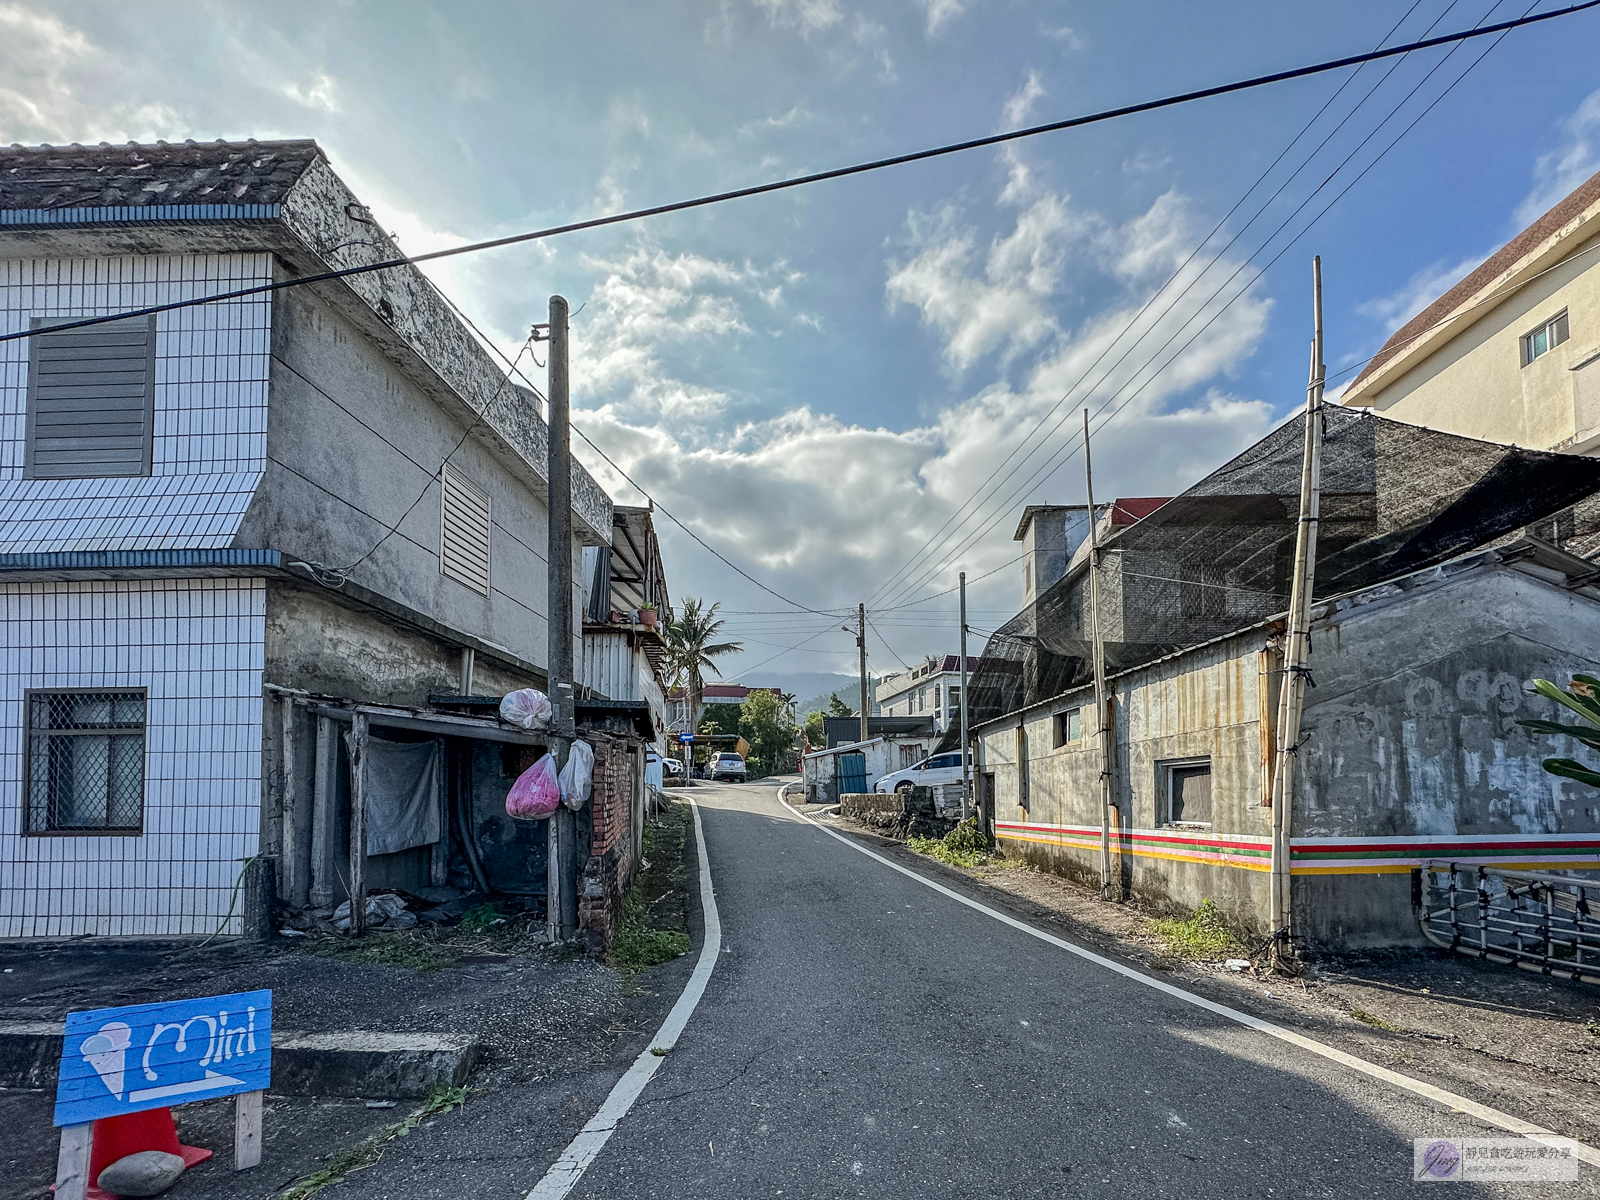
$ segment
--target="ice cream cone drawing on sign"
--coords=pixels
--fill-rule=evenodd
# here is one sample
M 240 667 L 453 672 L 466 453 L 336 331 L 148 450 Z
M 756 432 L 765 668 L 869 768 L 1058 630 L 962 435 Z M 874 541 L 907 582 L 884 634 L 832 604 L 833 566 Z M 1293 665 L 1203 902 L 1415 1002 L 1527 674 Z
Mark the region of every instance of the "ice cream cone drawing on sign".
M 114 1021 L 103 1025 L 98 1032 L 84 1039 L 80 1047 L 80 1053 L 86 1062 L 95 1070 L 110 1092 L 121 1100 L 124 1090 L 125 1054 L 131 1039 L 131 1028 L 126 1024 Z

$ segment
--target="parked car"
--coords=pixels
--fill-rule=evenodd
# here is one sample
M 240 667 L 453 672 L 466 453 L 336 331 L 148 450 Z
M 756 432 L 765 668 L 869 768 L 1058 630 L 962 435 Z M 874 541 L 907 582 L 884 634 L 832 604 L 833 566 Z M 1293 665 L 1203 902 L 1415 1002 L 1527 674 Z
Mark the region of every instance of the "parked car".
M 719 752 L 712 759 L 707 772 L 713 780 L 721 782 L 744 782 L 747 777 L 747 767 L 741 755 L 733 752 Z
M 685 773 L 684 766 L 681 760 L 673 758 L 662 758 L 662 764 L 665 775 L 669 778 L 682 781 Z
M 874 784 L 874 791 L 880 793 L 907 791 L 916 786 L 934 786 L 951 783 L 960 783 L 962 776 L 960 751 L 932 756 L 910 767 L 882 777 Z

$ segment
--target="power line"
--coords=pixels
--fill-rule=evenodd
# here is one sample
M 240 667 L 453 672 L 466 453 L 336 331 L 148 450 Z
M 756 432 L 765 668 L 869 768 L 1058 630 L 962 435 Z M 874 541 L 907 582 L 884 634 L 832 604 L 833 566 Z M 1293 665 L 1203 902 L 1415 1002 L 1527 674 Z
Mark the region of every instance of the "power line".
M 1173 310 L 1177 305 L 1210 271 L 1266 210 L 1315 158 L 1337 132 L 1360 110 L 1376 91 L 1398 69 L 1399 61 L 1390 69 L 1356 104 L 1322 141 L 1258 208 L 1242 228 L 1232 237 L 1167 305 L 1142 333 L 1130 344 L 1087 390 L 1091 395 L 1095 388 L 1105 383 L 1142 342 L 1157 329 L 1159 321 Z M 1096 358 L 1054 405 L 1039 420 L 1029 437 L 1018 444 L 1005 461 L 1009 462 L 1033 437 L 1049 419 L 1078 389 L 1087 377 L 1104 359 L 1110 351 L 1137 323 L 1154 302 L 1182 273 L 1227 220 L 1261 184 L 1296 144 L 1300 141 L 1338 96 L 1359 74 L 1359 69 L 1352 74 L 1295 136 L 1269 167 L 1263 172 L 1217 226 L 1198 244 L 1185 261 L 1153 295 L 1117 336 Z M 1250 262 L 1256 255 L 1262 252 L 1272 241 L 1350 161 L 1354 156 L 1394 115 L 1415 92 L 1414 87 L 1412 93 L 1400 101 L 1360 144 L 1344 158 L 1336 168 L 1325 178 L 1323 182 L 1299 203 L 1280 224 L 1242 264 L 1225 280 L 1213 292 L 1197 309 L 1191 317 L 1181 323 L 1177 329 L 1132 376 L 1124 387 L 1128 386 L 1172 343 L 1192 321 L 1204 315 L 1206 308 Z M 1061 417 L 1042 438 L 1037 440 L 1023 457 L 1019 466 L 1031 459 L 1070 418 L 1072 414 L 1069 412 Z M 1004 481 L 980 499 L 978 495 L 998 473 L 1001 468 L 997 467 L 968 501 L 974 503 L 980 507 L 992 499 Z M 914 570 L 919 559 L 926 560 L 930 545 L 935 544 L 931 537 L 929 542 L 910 559 L 888 582 L 891 583 L 906 570 Z M 975 507 L 964 517 L 937 544 L 941 546 L 949 542 L 970 519 L 978 513 L 979 508 Z M 1081 439 L 1081 435 L 1074 432 L 1068 439 L 1067 443 L 1054 457 L 1058 459 L 1061 453 L 1073 451 Z M 950 559 L 946 558 L 932 573 L 924 572 L 910 588 L 918 586 L 931 575 L 949 564 Z M 1426 32 L 1430 32 L 1448 13 L 1454 6 L 1457 0 L 1452 1 L 1431 24 Z M 1394 31 L 1416 8 L 1418 4 L 1413 4 L 1412 8 L 1385 36 L 1384 40 L 1393 35 Z M 1248 291 L 1247 286 L 1224 307 L 1223 311 Z M 907 589 L 903 582 L 898 592 L 890 595 L 889 599 L 893 599 L 898 595 L 903 595 Z M 1448 55 L 1431 70 L 1422 82 L 1426 81 L 1450 55 Z M 950 522 L 959 514 L 959 509 L 945 524 L 940 530 L 950 527 Z M 1501 0 L 1495 0 L 1495 3 L 1485 15 L 1486 19 Z M 1019 489 L 1010 495 L 1014 499 L 1023 489 Z M 972 539 L 968 539 L 963 545 L 970 545 Z M 1165 366 L 1176 360 L 1175 355 Z M 1208 321 L 1204 328 L 1208 328 L 1212 322 Z M 987 532 L 988 525 L 979 532 Z M 1009 499 L 1003 507 L 1008 507 L 1010 503 Z M 1260 277 L 1260 273 L 1250 281 Z
M 1101 428 L 1134 401 L 1169 366 L 1236 302 L 1291 248 L 1346 194 L 1368 173 L 1439 103 L 1503 40 L 1504 34 L 1497 39 L 1432 100 L 1410 123 L 1323 207 L 1311 220 L 1252 275 L 1234 296 L 1225 303 L 1181 346 L 1160 367 L 1156 368 L 1134 392 L 1126 397 L 1098 427 Z M 942 562 L 925 572 L 912 584 L 899 590 L 901 594 L 922 585 L 988 532 L 1005 513 L 1016 498 L 1059 469 L 1073 454 L 1079 438 L 1074 437 L 1050 458 L 1003 502 L 999 513 L 968 536 L 958 548 Z M 1205 309 L 1249 264 L 1250 259 L 1246 259 L 1207 299 L 1196 313 L 1196 317 L 1204 313 Z M 1113 404 L 1124 389 L 1146 369 L 1147 365 L 1103 403 L 1093 416 L 1097 417 Z M 1321 190 L 1345 166 L 1373 135 L 1369 134 L 1358 147 L 1347 156 L 1317 191 Z M 1375 134 L 1415 93 L 1422 83 L 1418 83 L 1373 132 Z M 1263 249 L 1306 205 L 1303 201 L 1263 244 Z M 1184 324 L 1155 352 L 1159 354 L 1182 333 L 1188 322 Z M 1442 62 L 1429 71 L 1428 78 L 1438 69 Z M 1499 25 L 1485 28 L 1499 29 Z M 1500 0 L 1490 9 L 1497 7 Z
M 1600 0 L 1585 0 L 1564 8 L 1364 53 L 1030 127 L 791 178 L 469 244 L 225 292 L 52 325 L 48 332 L 56 333 L 134 316 L 150 315 L 220 301 L 236 299 L 550 238 L 775 192 L 1029 138 L 1319 74 L 1560 18 L 1600 6 Z M 38 331 L 31 329 L 0 335 L 0 342 L 32 337 Z
M 972 492 L 967 503 L 984 503 L 977 498 L 1023 448 L 1032 442 L 1033 447 L 1021 461 L 1025 463 L 1037 451 L 1039 443 L 1031 441 L 1056 411 L 1060 409 L 1089 375 L 1138 323 L 1156 302 L 1181 276 L 1202 250 L 1254 193 L 1352 82 L 1359 76 L 1362 66 L 1347 77 L 1275 158 L 1246 190 L 1232 207 L 1196 245 L 1187 257 L 1146 301 L 1127 323 L 1052 406 L 1040 418 L 1029 433 L 1019 440 L 1015 447 L 997 464 Z M 1169 313 L 1188 292 L 1243 234 L 1322 148 L 1327 143 L 1325 138 L 1323 143 L 1304 160 L 1301 164 L 1226 245 L 1221 248 L 1184 290 L 1174 297 L 1145 331 L 1134 340 L 1112 366 L 1113 371 L 1156 326 L 1156 322 Z M 882 583 L 872 598 L 883 594 L 930 549 L 966 506 L 962 504 L 898 570 Z M 1423 1 L 1415 0 L 1411 7 L 1379 41 L 1379 48 L 1390 38 Z M 1365 102 L 1370 91 L 1328 136 L 1332 136 Z M 1435 25 L 1451 10 L 1447 7 L 1435 21 Z M 1425 32 L 1431 32 L 1434 25 L 1430 25 Z M 1101 383 L 1110 372 L 1101 376 Z M 1052 433 L 1061 426 L 1059 421 Z

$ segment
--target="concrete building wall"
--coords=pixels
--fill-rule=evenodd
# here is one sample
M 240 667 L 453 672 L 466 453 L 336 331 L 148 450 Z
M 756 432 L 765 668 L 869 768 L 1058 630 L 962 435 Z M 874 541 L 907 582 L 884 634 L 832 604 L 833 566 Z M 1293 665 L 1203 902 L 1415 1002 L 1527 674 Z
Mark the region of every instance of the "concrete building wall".
M 1600 230 L 1586 239 L 1579 235 L 1560 248 L 1561 257 L 1584 254 L 1519 287 L 1508 287 L 1505 297 L 1459 318 L 1412 362 L 1379 376 L 1344 400 L 1369 406 L 1385 416 L 1454 433 L 1536 449 L 1587 451 L 1600 443 L 1600 268 L 1593 253 L 1583 253 L 1600 241 Z M 1569 313 L 1570 339 L 1524 367 L 1519 340 L 1564 309 Z
M 372 703 L 426 707 L 429 695 L 457 693 L 460 682 L 460 647 L 442 638 L 434 637 L 376 613 L 360 611 L 315 588 L 274 582 L 268 586 L 265 627 L 265 681 L 273 685 Z M 500 695 L 524 687 L 545 688 L 545 676 L 503 664 L 480 652 L 474 667 L 474 692 L 481 695 Z
M 266 591 L 259 579 L 0 584 L 0 712 L 0 925 L 0 937 L 165 936 L 241 932 L 241 912 L 224 921 L 239 870 L 259 847 L 261 812 L 263 650 Z M 25 691 L 34 688 L 108 688 L 148 688 L 144 758 L 143 829 L 139 834 L 23 834 L 23 729 Z
M 1410 868 L 1431 858 L 1471 858 L 1535 870 L 1600 869 L 1600 794 L 1542 771 L 1544 757 L 1600 758 L 1569 739 L 1531 735 L 1515 723 L 1522 718 L 1560 719 L 1554 704 L 1530 693 L 1530 680 L 1600 670 L 1600 602 L 1540 576 L 1538 567 L 1509 568 L 1488 554 L 1466 564 L 1451 564 L 1322 608 L 1314 626 L 1311 664 L 1318 687 L 1308 691 L 1291 825 L 1296 935 L 1312 946 L 1377 945 L 1420 942 L 1409 900 Z M 1255 629 L 1113 679 L 1123 881 L 1141 898 L 1163 907 L 1190 908 L 1209 897 L 1243 930 L 1266 932 L 1271 811 L 1262 806 L 1265 784 L 1276 658 L 1263 658 L 1267 631 Z M 1081 690 L 981 730 L 980 771 L 994 775 L 996 834 L 1041 864 L 1096 884 L 1100 878 L 1098 768 L 1091 711 L 1084 712 L 1084 739 L 1054 747 L 1054 714 L 1092 702 L 1092 689 Z M 1208 828 L 1166 821 L 1165 767 L 1175 760 L 1210 758 L 1213 819 Z
M 546 508 L 543 492 L 442 407 L 344 317 L 308 290 L 285 292 L 272 333 L 272 387 L 267 429 L 272 461 L 236 539 L 240 546 L 269 546 L 329 567 L 355 566 L 349 578 L 451 627 L 506 647 L 518 657 L 542 664 L 546 658 Z M 440 464 L 448 455 L 452 466 L 490 498 L 490 595 L 484 596 L 440 571 Z M 573 611 L 582 611 L 581 544 L 573 540 Z M 507 386 L 494 403 L 504 409 L 533 403 L 526 393 Z M 575 622 L 574 660 L 581 663 L 582 637 Z

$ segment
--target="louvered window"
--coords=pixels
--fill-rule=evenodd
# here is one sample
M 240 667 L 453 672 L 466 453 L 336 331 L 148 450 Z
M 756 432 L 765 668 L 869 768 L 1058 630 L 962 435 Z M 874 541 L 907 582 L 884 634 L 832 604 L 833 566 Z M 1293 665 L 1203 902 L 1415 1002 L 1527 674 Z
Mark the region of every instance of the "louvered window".
M 154 380 L 155 326 L 153 315 L 58 332 L 44 332 L 31 339 L 27 399 L 25 477 L 44 479 L 150 475 L 151 471 Z M 34 328 L 47 328 L 54 322 L 35 319 Z
M 442 495 L 440 567 L 442 573 L 485 595 L 490 592 L 490 498 L 447 464 L 441 472 Z

